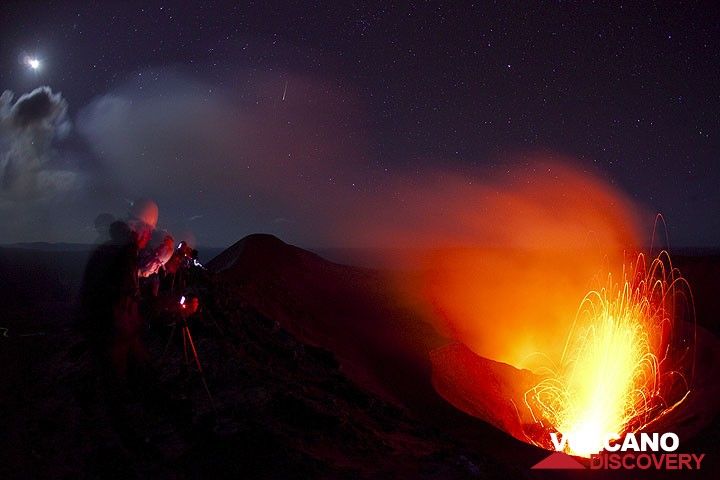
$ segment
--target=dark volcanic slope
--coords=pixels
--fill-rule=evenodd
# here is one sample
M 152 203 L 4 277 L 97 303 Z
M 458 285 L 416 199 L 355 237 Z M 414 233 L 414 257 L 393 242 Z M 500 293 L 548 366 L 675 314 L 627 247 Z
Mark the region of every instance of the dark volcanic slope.
M 304 478 L 343 478 L 389 476 L 404 478 L 494 478 L 523 476 L 511 466 L 504 465 L 484 454 L 472 450 L 434 428 L 422 424 L 405 409 L 388 402 L 361 388 L 345 376 L 333 354 L 325 350 L 299 342 L 275 322 L 255 312 L 238 297 L 225 297 L 215 305 L 217 318 L 226 338 L 232 339 L 226 346 L 226 351 L 207 362 L 222 369 L 223 358 L 238 358 L 242 363 L 232 381 L 232 390 L 238 392 L 241 402 L 231 394 L 229 404 L 217 393 L 220 410 L 241 409 L 240 416 L 246 419 L 249 430 L 237 433 L 248 459 L 266 458 L 255 465 L 261 471 L 279 477 L 298 476 Z M 204 446 L 200 456 L 213 456 L 215 447 L 229 453 L 234 447 L 225 439 L 216 439 L 214 446 Z M 278 463 L 278 452 L 287 452 L 288 459 L 281 455 Z M 211 384 L 219 383 L 213 378 Z
M 84 256 L 74 252 L 28 253 L 0 250 L 0 274 L 9 308 L 3 312 L 0 334 L 0 363 L 3 374 L 0 392 L 0 478 L 491 478 L 558 478 L 557 471 L 544 475 L 528 467 L 548 455 L 448 406 L 431 388 L 425 353 L 445 341 L 396 305 L 386 294 L 383 278 L 376 272 L 334 264 L 268 236 L 250 236 L 210 262 L 218 277 L 201 287 L 206 319 L 192 326 L 216 408 L 212 408 L 196 372 L 185 372 L 177 339 L 162 356 L 170 330 L 161 322 L 152 326 L 146 336 L 163 402 L 147 402 L 139 392 L 130 393 L 123 399 L 125 422 L 113 421 L 108 408 L 108 394 L 95 379 L 92 358 L 73 329 L 73 304 Z M 716 478 L 720 456 L 717 421 L 688 445 L 689 451 L 707 453 L 707 470 L 694 478 Z
M 232 246 L 208 265 L 215 273 L 223 291 L 222 297 L 236 299 L 275 321 L 303 341 L 331 351 L 339 358 L 342 370 L 352 380 L 390 402 L 409 408 L 420 421 L 440 428 L 476 451 L 486 452 L 514 463 L 522 456 L 521 464 L 530 466 L 544 454 L 535 448 L 511 438 L 486 424 L 457 410 L 440 397 L 433 386 L 429 352 L 448 342 L 413 312 L 398 305 L 398 300 L 392 294 L 385 276 L 381 272 L 336 264 L 268 235 L 251 235 Z M 511 368 L 473 355 L 485 376 L 476 380 L 502 382 L 502 368 Z
M 242 297 L 228 296 L 222 282 L 201 286 L 206 319 L 192 326 L 216 409 L 212 407 L 196 373 L 185 374 L 177 340 L 163 358 L 162 353 L 170 331 L 160 322 L 146 334 L 163 402 L 144 400 L 145 392 L 127 392 L 122 399 L 124 415 L 120 424 L 108 410 L 108 394 L 95 379 L 92 359 L 72 327 L 73 313 L 70 302 L 57 304 L 57 299 L 42 300 L 6 320 L 9 335 L 0 337 L 3 380 L 0 392 L 0 478 L 388 478 L 522 478 L 523 473 L 417 419 L 408 411 L 363 389 L 347 378 L 333 355 L 326 350 L 306 345 L 250 305 Z
M 386 279 L 376 271 L 335 264 L 305 250 L 289 245 L 270 235 L 252 235 L 243 239 L 207 264 L 227 289 L 226 296 L 239 298 L 268 317 L 275 320 L 303 341 L 327 348 L 340 356 L 344 370 L 353 378 L 376 391 L 391 397 L 421 384 L 420 378 L 429 378 L 428 351 L 448 342 L 410 312 L 396 306 L 396 300 L 391 298 Z
M 403 310 L 389 294 L 387 282 L 380 272 L 335 264 L 267 235 L 251 235 L 234 245 L 210 263 L 231 298 L 237 298 L 275 320 L 303 340 L 335 352 L 350 378 L 409 408 L 414 416 L 426 424 L 435 426 L 465 446 L 479 452 L 484 452 L 504 462 L 513 463 L 529 474 L 528 468 L 544 456 L 528 445 L 513 440 L 471 417 L 454 410 L 436 394 L 429 381 L 428 353 L 446 342 L 413 313 Z M 720 263 L 681 257 L 678 264 L 703 295 L 698 314 L 700 324 L 717 331 L 716 313 L 708 302 L 714 302 L 707 289 L 717 288 L 714 280 L 720 272 Z M 706 463 L 707 473 L 716 472 L 720 464 L 717 460 L 716 420 L 685 445 L 701 452 L 715 452 Z M 501 391 L 502 366 L 471 354 L 477 382 L 491 382 Z M 484 398 L 468 411 L 482 410 L 490 399 Z M 707 376 L 715 370 L 713 365 L 702 374 L 712 387 L 717 384 Z M 501 417 L 492 423 L 509 428 Z M 478 389 L 488 393 L 496 391 L 495 387 Z M 709 416 L 701 422 L 707 426 Z M 445 372 L 449 380 L 453 372 Z M 700 389 L 701 396 L 710 397 Z M 700 362 L 711 361 L 701 357 Z M 450 383 L 451 390 L 458 385 Z

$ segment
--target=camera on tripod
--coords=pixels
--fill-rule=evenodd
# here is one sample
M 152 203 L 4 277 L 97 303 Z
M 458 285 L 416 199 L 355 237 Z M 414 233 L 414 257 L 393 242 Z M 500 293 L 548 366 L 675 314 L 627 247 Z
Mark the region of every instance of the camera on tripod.
M 199 298 L 195 296 L 185 297 L 187 296 L 181 295 L 179 302 L 179 313 L 185 318 L 187 318 L 198 313 L 200 305 L 199 302 Z
M 173 340 L 175 331 L 179 327 L 182 340 L 182 347 L 185 367 L 187 368 L 194 364 L 200 376 L 201 381 L 210 401 L 214 409 L 214 402 L 206 381 L 203 369 L 188 321 L 194 316 L 199 314 L 200 310 L 200 304 L 198 296 L 189 296 L 181 295 L 174 313 L 179 317 L 172 325 L 172 328 L 163 356 L 169 348 Z

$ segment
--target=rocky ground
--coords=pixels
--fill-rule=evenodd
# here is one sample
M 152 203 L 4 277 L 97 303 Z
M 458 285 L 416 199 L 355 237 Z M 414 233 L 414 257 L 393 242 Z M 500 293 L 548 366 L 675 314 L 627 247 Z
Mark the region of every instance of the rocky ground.
M 163 357 L 170 329 L 159 323 L 147 332 L 146 338 L 160 387 L 167 396 L 167 408 L 143 401 L 143 395 L 129 391 L 123 399 L 122 426 L 109 413 L 107 394 L 94 374 L 93 359 L 83 346 L 83 339 L 73 330 L 73 303 L 55 300 L 46 292 L 38 302 L 14 306 L 4 317 L 0 354 L 4 372 L 0 398 L 2 440 L 0 478 L 369 478 L 517 478 L 522 472 L 462 445 L 437 429 L 417 420 L 411 412 L 359 387 L 345 376 L 333 353 L 301 343 L 278 324 L 242 302 L 227 298 L 212 300 L 192 329 L 215 407 L 210 400 L 195 369 L 185 369 L 178 335 Z
M 200 287 L 204 314 L 191 325 L 212 400 L 204 389 L 199 372 L 185 366 L 179 335 L 167 347 L 170 330 L 167 319 L 155 322 L 145 335 L 154 370 L 155 393 L 131 391 L 114 400 L 97 377 L 93 359 L 73 325 L 76 293 L 84 256 L 77 252 L 42 254 L 0 249 L 0 291 L 5 292 L 0 333 L 0 433 L 0 478 L 542 478 L 573 477 L 573 473 L 529 471 L 529 467 L 548 455 L 452 408 L 432 391 L 423 364 L 413 356 L 439 342 L 422 328 L 406 335 L 405 313 L 392 309 L 393 325 L 386 328 L 383 344 L 389 339 L 403 347 L 387 352 L 378 345 L 355 349 L 349 347 L 362 342 L 359 333 L 346 325 L 362 322 L 373 329 L 372 317 L 387 307 L 375 272 L 338 266 L 264 236 L 237 246 L 212 266 L 218 273 Z M 692 478 L 716 478 L 720 455 L 720 426 L 717 418 L 699 436 L 684 444 L 686 450 L 707 453 L 706 470 Z M 696 261 L 693 267 L 702 273 L 708 264 Z M 122 404 L 120 417 L 108 406 Z

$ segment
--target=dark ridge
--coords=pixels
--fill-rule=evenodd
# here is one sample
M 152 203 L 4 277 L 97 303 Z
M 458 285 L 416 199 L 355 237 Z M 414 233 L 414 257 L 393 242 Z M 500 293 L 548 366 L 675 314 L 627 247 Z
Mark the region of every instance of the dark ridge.
M 226 249 L 207 263 L 207 268 L 216 273 L 231 269 L 251 268 L 253 269 L 262 268 L 264 263 L 270 261 L 294 266 L 304 261 L 329 262 L 318 255 L 295 246 L 288 244 L 271 234 L 262 234 L 258 233 L 247 236 Z

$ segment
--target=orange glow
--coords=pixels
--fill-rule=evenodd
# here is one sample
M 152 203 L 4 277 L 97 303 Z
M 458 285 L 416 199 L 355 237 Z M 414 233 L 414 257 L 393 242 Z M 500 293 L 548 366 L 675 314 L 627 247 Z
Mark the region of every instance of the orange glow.
M 434 387 L 447 401 L 522 440 L 552 450 L 550 432 L 574 437 L 565 451 L 586 456 L 607 440 L 606 436 L 643 430 L 671 411 L 687 396 L 692 375 L 693 335 L 681 320 L 694 320 L 689 290 L 664 253 L 649 262 L 641 255 L 625 269 L 626 259 L 634 257 L 646 235 L 635 205 L 605 180 L 550 159 L 538 158 L 478 184 L 461 175 L 443 174 L 395 188 L 398 204 L 362 206 L 373 212 L 372 220 L 353 231 L 356 244 L 398 245 L 415 247 L 405 264 L 411 267 L 396 276 L 396 286 L 402 298 L 455 345 L 431 352 Z
M 646 267 L 644 255 L 640 255 L 634 268 L 618 281 L 609 274 L 605 286 L 590 292 L 583 298 L 559 361 L 544 368 L 544 379 L 525 393 L 525 400 L 536 422 L 543 426 L 541 436 L 530 436 L 530 441 L 549 449 L 547 432 L 558 432 L 569 439 L 564 451 L 575 455 L 588 456 L 601 450 L 606 440 L 641 430 L 680 404 L 688 395 L 692 364 L 677 362 L 677 356 L 685 357 L 692 345 L 674 338 L 677 309 L 686 297 L 679 295 L 689 291 L 685 282 L 672 268 L 669 256 L 664 252 Z
M 402 275 L 396 283 L 409 302 L 429 308 L 428 316 L 441 333 L 468 346 L 476 354 L 520 368 L 535 369 L 538 351 L 557 359 L 562 353 L 562 342 L 572 325 L 578 302 L 592 288 L 594 276 L 622 265 L 626 248 L 635 248 L 640 237 L 632 204 L 619 192 L 597 177 L 555 163 L 515 170 L 510 180 L 502 179 L 482 184 L 470 184 L 459 177 L 442 176 L 426 189 L 401 193 L 404 198 L 419 197 L 407 203 L 422 205 L 422 211 L 411 215 L 400 212 L 380 228 L 366 231 L 395 245 L 416 245 L 418 254 L 409 264 L 423 266 L 414 280 Z M 383 211 L 378 209 L 378 222 L 382 224 Z M 422 218 L 419 226 L 407 219 Z

